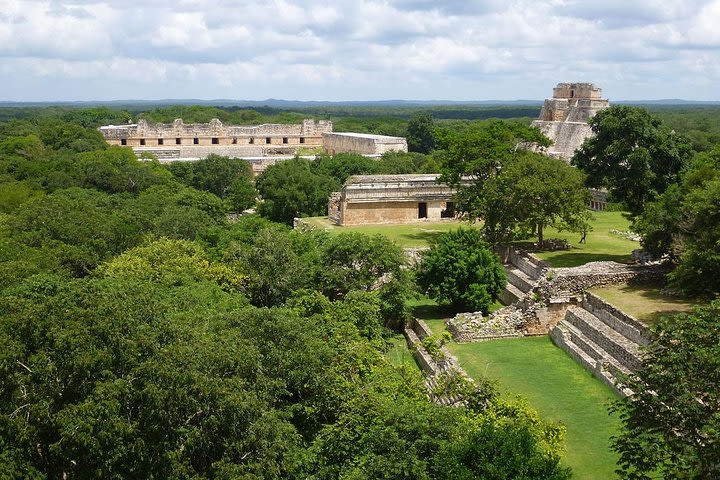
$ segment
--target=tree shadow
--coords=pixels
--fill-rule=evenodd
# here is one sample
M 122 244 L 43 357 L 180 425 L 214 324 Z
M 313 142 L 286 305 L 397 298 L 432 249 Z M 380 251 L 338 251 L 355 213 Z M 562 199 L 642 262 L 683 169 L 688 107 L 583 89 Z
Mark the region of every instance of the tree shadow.
M 413 307 L 413 315 L 417 318 L 425 320 L 429 319 L 448 318 L 455 316 L 459 311 L 447 305 L 441 305 L 433 304 L 435 305 L 426 304 Z

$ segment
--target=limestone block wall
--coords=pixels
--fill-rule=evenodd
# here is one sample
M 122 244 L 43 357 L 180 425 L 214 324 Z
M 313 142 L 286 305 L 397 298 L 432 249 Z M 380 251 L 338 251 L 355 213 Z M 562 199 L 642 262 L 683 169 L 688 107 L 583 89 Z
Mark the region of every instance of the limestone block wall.
M 590 292 L 586 292 L 583 297 L 582 303 L 582 307 L 586 310 L 592 313 L 614 329 L 628 338 L 641 345 L 647 345 L 649 341 L 649 335 L 647 326 L 633 317 L 627 314 L 605 300 Z
M 427 205 L 427 218 L 423 219 L 419 218 L 419 206 L 417 201 L 392 201 L 388 202 L 358 203 L 347 203 L 342 207 L 341 225 L 382 224 L 395 224 L 412 223 L 425 220 L 428 221 L 437 221 L 441 220 L 441 213 L 445 208 L 445 202 L 439 201 L 431 201 L 425 202 Z
M 332 133 L 323 133 L 322 138 L 324 150 L 331 155 L 339 153 L 354 153 L 366 155 L 379 155 L 391 151 L 407 152 L 407 143 L 405 138 L 378 135 L 360 134 L 341 132 L 336 132 Z
M 184 146 L 192 145 L 199 146 L 256 145 L 301 145 L 318 146 L 322 145 L 322 133 L 332 132 L 332 123 L 328 121 L 314 121 L 308 118 L 300 124 L 265 124 L 252 126 L 224 125 L 219 119 L 214 119 L 207 123 L 185 124 L 181 119 L 177 119 L 171 124 L 151 124 L 142 119 L 136 124 L 103 126 L 99 129 L 108 143 L 115 145 L 125 145 L 133 147 Z
M 532 122 L 532 126 L 538 127 L 544 134 L 554 142 L 548 149 L 548 154 L 567 161 L 571 159 L 577 149 L 581 146 L 585 139 L 592 135 L 592 129 L 587 123 L 577 122 L 560 122 L 536 120 Z

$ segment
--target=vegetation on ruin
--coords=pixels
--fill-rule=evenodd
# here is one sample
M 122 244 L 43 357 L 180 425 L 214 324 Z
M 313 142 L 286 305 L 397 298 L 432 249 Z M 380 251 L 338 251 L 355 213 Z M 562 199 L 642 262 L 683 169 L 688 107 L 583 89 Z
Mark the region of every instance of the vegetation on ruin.
M 720 476 L 720 418 L 718 411 L 720 396 L 717 386 L 720 382 L 720 346 L 717 321 L 720 316 L 720 301 L 707 306 L 696 307 L 692 313 L 681 314 L 661 320 L 652 327 L 653 335 L 643 366 L 623 383 L 634 392 L 632 396 L 615 403 L 614 407 L 621 419 L 624 428 L 614 440 L 613 447 L 620 455 L 621 477 L 635 480 L 648 480 L 659 475 L 665 478 L 688 478 L 711 479 Z
M 431 241 L 429 250 L 422 253 L 421 259 L 416 268 L 416 278 L 418 285 L 423 292 L 440 303 L 449 305 L 460 311 L 480 311 L 487 313 L 490 307 L 507 284 L 505 271 L 498 257 L 484 241 L 479 229 L 461 228 L 440 235 Z

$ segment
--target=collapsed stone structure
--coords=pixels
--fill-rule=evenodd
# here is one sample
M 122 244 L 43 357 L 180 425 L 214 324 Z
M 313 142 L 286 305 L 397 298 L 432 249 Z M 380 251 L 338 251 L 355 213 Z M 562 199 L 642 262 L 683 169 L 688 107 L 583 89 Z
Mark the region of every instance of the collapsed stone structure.
M 99 130 L 110 145 L 131 146 L 137 155 L 152 154 L 162 161 L 195 160 L 214 154 L 235 158 L 250 159 L 256 173 L 274 162 L 274 158 L 288 158 L 300 153 L 305 149 L 314 153 L 323 148 L 332 154 L 345 152 L 369 155 L 379 155 L 391 150 L 407 152 L 407 144 L 404 138 L 352 133 L 332 133 L 332 121 L 305 119 L 299 124 L 266 124 L 250 126 L 224 125 L 219 119 L 213 119 L 208 123 L 185 124 L 181 119 L 177 119 L 171 124 L 152 124 L 142 119 L 136 124 L 102 126 Z
M 588 122 L 597 112 L 609 106 L 609 101 L 602 98 L 601 89 L 596 87 L 593 83 L 559 83 L 553 90 L 553 98 L 545 100 L 539 119 L 532 122 L 532 126 L 538 127 L 553 143 L 545 153 L 569 162 L 575 151 L 581 146 L 585 139 L 593 134 Z
M 332 193 L 328 205 L 328 218 L 338 225 L 381 224 L 400 224 L 417 222 L 422 220 L 437 221 L 444 219 L 451 219 L 455 217 L 455 205 L 453 201 L 455 189 L 447 185 L 438 183 L 439 174 L 414 174 L 410 175 L 358 175 L 349 177 L 341 191 Z

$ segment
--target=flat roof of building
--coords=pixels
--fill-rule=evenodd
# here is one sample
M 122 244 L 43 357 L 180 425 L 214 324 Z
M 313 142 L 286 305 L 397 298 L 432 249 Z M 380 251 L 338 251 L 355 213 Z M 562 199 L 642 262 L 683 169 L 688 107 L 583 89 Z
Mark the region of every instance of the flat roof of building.
M 326 132 L 325 135 L 338 135 L 352 137 L 372 139 L 379 140 L 385 140 L 396 139 L 401 141 L 405 139 L 402 137 L 391 136 L 372 134 L 361 133 L 349 132 Z
M 436 181 L 440 174 L 399 174 L 395 175 L 354 175 L 347 178 L 345 185 L 364 184 L 390 183 L 407 182 L 432 182 Z

